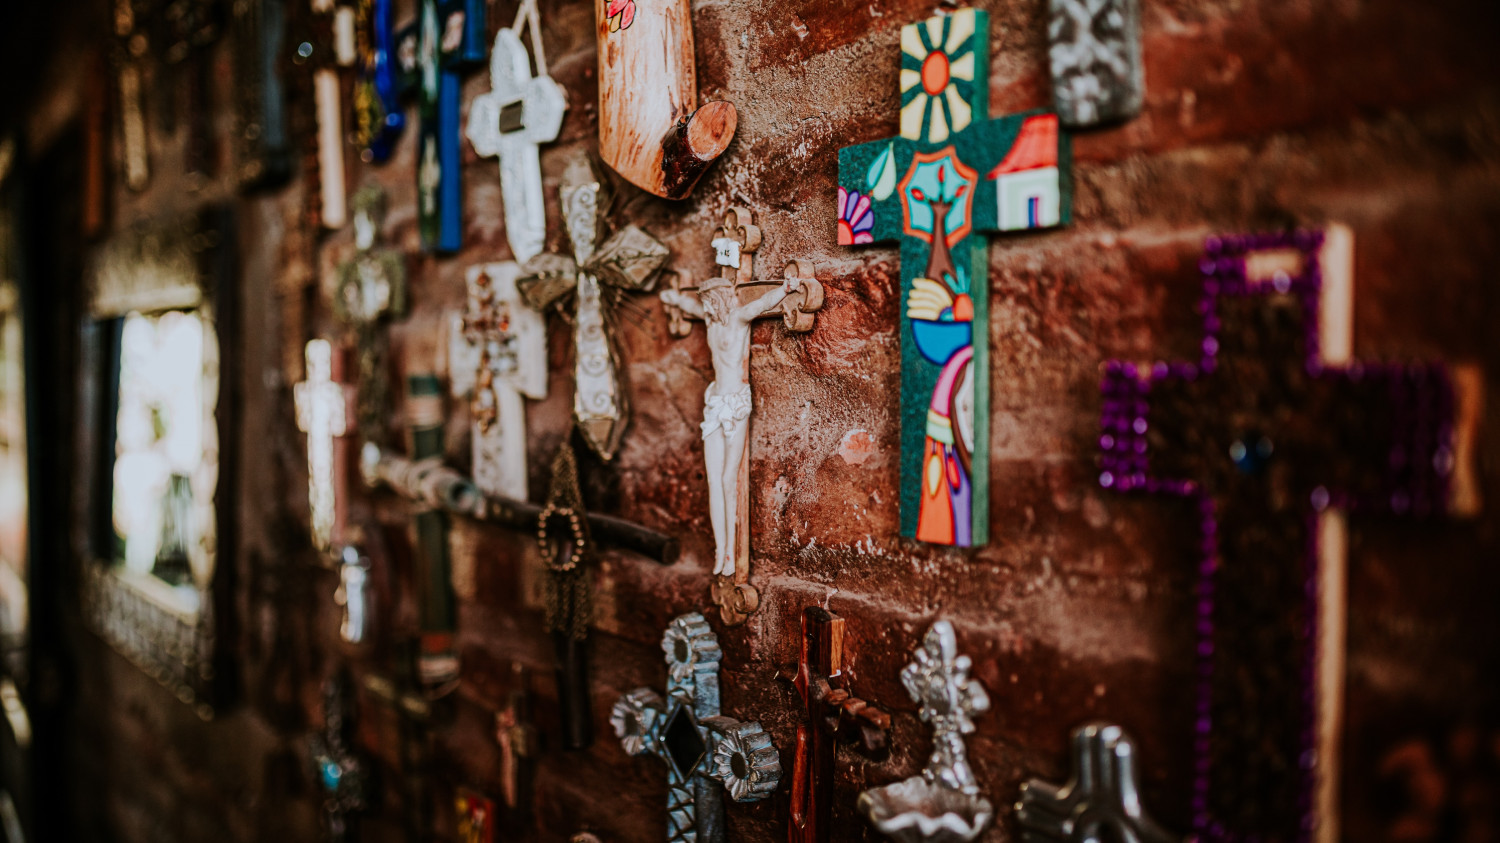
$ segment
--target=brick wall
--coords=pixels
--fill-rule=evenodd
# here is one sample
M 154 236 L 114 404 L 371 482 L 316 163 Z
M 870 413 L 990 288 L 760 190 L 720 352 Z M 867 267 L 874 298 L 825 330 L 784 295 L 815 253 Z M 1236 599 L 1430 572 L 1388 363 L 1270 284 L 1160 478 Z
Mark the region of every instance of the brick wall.
M 672 267 L 701 278 L 711 270 L 710 232 L 731 202 L 751 207 L 766 235 L 760 266 L 811 257 L 828 296 L 813 333 L 791 337 L 777 323 L 756 326 L 750 373 L 756 400 L 750 446 L 753 569 L 764 605 L 745 626 L 720 630 L 725 711 L 768 727 L 789 769 L 800 704 L 776 668 L 796 660 L 799 610 L 820 603 L 846 617 L 855 691 L 895 713 L 894 754 L 882 764 L 839 752 L 834 840 L 874 839 L 853 810 L 857 792 L 918 771 L 930 745 L 897 676 L 930 621 L 950 617 L 994 703 L 969 743 L 976 776 L 1001 812 L 986 842 L 1017 837 L 1008 806 L 1028 776 L 1064 777 L 1068 729 L 1095 717 L 1123 723 L 1140 744 L 1146 804 L 1164 826 L 1188 829 L 1195 521 L 1186 507 L 1104 494 L 1093 480 L 1100 361 L 1184 356 L 1198 344 L 1196 255 L 1208 233 L 1342 220 L 1356 231 L 1356 355 L 1482 364 L 1495 394 L 1500 348 L 1489 331 L 1500 315 L 1492 274 L 1500 253 L 1500 98 L 1493 38 L 1500 14 L 1480 0 L 1142 0 L 1147 103 L 1138 119 L 1075 137 L 1075 224 L 1059 231 L 991 240 L 992 542 L 975 552 L 947 551 L 897 539 L 898 274 L 894 249 L 836 247 L 832 225 L 838 147 L 895 133 L 897 28 L 934 10 L 912 0 L 706 0 L 694 9 L 701 96 L 732 101 L 741 114 L 737 139 L 686 202 L 666 203 L 622 184 L 610 223 L 642 225 L 673 249 Z M 242 202 L 245 436 L 241 442 L 239 644 L 244 703 L 207 724 L 88 634 L 78 635 L 70 802 L 83 839 L 226 841 L 315 839 L 318 813 L 301 737 L 319 718 L 319 682 L 337 666 L 388 671 L 395 641 L 416 628 L 406 508 L 390 496 L 361 497 L 354 515 L 372 528 L 380 610 L 372 643 L 353 649 L 338 640 L 334 573 L 319 567 L 307 539 L 305 459 L 290 400 L 306 339 L 339 335 L 329 307 L 335 266 L 353 251 L 348 229 L 317 241 L 299 226 L 303 180 Z M 459 520 L 451 530 L 464 669 L 452 724 L 436 731 L 432 781 L 439 835 L 452 836 L 451 788 L 463 784 L 497 792 L 497 753 L 488 713 L 504 703 L 514 661 L 533 667 L 545 752 L 537 781 L 538 840 L 559 840 L 584 827 L 619 843 L 662 839 L 665 786 L 659 763 L 627 757 L 607 732 L 608 706 L 623 691 L 664 682 L 659 636 L 673 615 L 707 606 L 712 543 L 697 426 L 710 369 L 702 333 L 675 341 L 656 298 L 640 295 L 617 335 L 636 413 L 613 466 L 582 457 L 587 504 L 681 537 L 684 558 L 671 569 L 614 550 L 605 553 L 592 669 L 597 742 L 585 753 L 559 751 L 549 641 L 535 596 L 537 556 L 529 536 Z M 1380 763 L 1393 747 L 1415 741 L 1443 748 L 1463 725 L 1500 726 L 1499 647 L 1491 605 L 1500 541 L 1493 509 L 1473 523 L 1420 525 L 1356 519 L 1352 536 L 1345 819 L 1348 840 L 1393 839 L 1404 790 Z M 387 242 L 407 250 L 412 312 L 391 328 L 393 379 L 434 366 L 446 312 L 461 306 L 466 266 L 506 258 L 497 166 L 465 146 L 465 250 L 442 260 L 418 253 L 414 183 L 415 131 L 407 132 L 389 165 L 350 170 L 388 190 Z M 592 0 L 543 3 L 547 57 L 571 104 L 559 141 L 543 149 L 551 250 L 564 248 L 555 189 L 569 154 L 598 144 Z M 1039 107 L 1049 102 L 1041 0 L 990 1 L 992 115 Z M 571 398 L 569 326 L 551 317 L 549 398 L 528 404 L 533 497 L 544 495 L 550 458 L 567 427 Z M 115 226 L 231 194 L 226 182 L 191 191 L 170 169 L 181 135 L 156 138 L 152 184 L 143 194 L 115 191 Z M 384 804 L 366 820 L 368 839 L 399 840 L 403 814 L 395 717 L 362 698 L 360 737 L 384 774 Z M 54 57 L 29 131 L 42 140 L 79 83 L 66 62 L 88 48 L 90 28 L 72 19 L 73 47 Z M 786 788 L 766 802 L 727 808 L 733 840 L 776 840 L 786 833 Z M 467 410 L 455 401 L 448 426 L 449 462 L 467 466 Z M 228 100 L 230 54 L 219 49 L 218 102 Z M 465 81 L 465 103 L 489 87 L 483 71 Z M 1483 477 L 1493 493 L 1500 465 L 1486 452 Z M 508 23 L 515 3 L 501 0 L 491 12 Z

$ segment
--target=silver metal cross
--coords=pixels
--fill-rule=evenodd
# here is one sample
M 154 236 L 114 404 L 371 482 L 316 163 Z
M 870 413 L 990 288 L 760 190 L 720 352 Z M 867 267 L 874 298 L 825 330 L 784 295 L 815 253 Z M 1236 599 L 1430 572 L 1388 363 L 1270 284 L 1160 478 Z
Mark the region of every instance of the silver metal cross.
M 719 663 L 723 654 L 702 613 L 680 615 L 669 625 L 662 642 L 669 671 L 666 700 L 649 688 L 639 688 L 623 696 L 612 708 L 611 724 L 629 755 L 654 754 L 668 766 L 668 843 L 724 843 L 726 838 L 722 798 L 717 783 L 721 783 L 736 802 L 758 801 L 769 796 L 780 783 L 781 767 L 777 750 L 758 722 L 742 722 L 720 715 Z

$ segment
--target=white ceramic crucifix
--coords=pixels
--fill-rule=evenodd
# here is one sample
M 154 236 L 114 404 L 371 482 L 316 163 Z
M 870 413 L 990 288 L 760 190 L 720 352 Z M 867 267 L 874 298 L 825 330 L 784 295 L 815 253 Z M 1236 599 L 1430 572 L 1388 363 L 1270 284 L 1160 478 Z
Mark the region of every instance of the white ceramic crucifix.
M 476 484 L 485 494 L 525 501 L 528 497 L 524 396 L 537 400 L 546 396 L 547 384 L 545 322 L 541 314 L 527 306 L 518 295 L 516 281 L 521 269 L 513 261 L 471 266 L 467 274 L 468 300 L 466 313 L 453 315 L 450 336 L 450 383 L 454 397 L 471 397 L 473 474 Z
M 545 208 L 538 145 L 556 140 L 567 105 L 564 90 L 547 75 L 535 0 L 524 0 L 514 25 L 497 32 L 491 58 L 491 91 L 474 99 L 465 133 L 479 156 L 498 156 L 507 236 L 515 261 L 523 263 L 542 251 L 545 240 Z M 538 69 L 536 77 L 531 74 L 531 59 L 519 36 L 522 26 L 529 26 Z
M 809 261 L 795 260 L 787 264 L 782 281 L 757 281 L 753 272 L 753 254 L 762 241 L 749 210 L 732 206 L 713 240 L 715 260 L 722 273 L 691 289 L 680 274 L 673 288 L 659 294 L 669 311 L 671 334 L 685 337 L 690 330 L 689 317 L 705 322 L 715 380 L 707 388 L 702 426 L 711 519 L 716 543 L 714 595 L 726 623 L 740 623 L 758 606 L 758 594 L 748 583 L 749 561 L 748 511 L 748 430 L 752 406 L 749 367 L 751 326 L 756 319 L 781 315 L 789 331 L 806 332 L 813 327 L 815 311 L 822 307 L 823 292 Z
M 315 339 L 308 342 L 305 350 L 306 380 L 293 386 L 298 428 L 307 434 L 309 478 L 309 504 L 313 542 L 318 551 L 328 552 L 339 525 L 338 510 L 343 477 L 336 456 L 336 438 L 343 437 L 353 424 L 353 391 L 335 379 L 333 346 L 326 340 Z

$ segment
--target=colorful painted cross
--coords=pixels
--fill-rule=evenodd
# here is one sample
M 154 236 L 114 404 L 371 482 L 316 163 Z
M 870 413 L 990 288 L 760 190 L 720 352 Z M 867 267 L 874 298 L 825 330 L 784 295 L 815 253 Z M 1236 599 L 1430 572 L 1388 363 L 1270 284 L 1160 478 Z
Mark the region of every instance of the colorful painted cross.
M 491 91 L 473 99 L 466 133 L 479 156 L 499 158 L 506 234 L 515 262 L 524 263 L 542 251 L 546 232 L 545 208 L 538 145 L 556 140 L 568 102 L 562 88 L 548 76 L 535 0 L 524 0 L 513 28 L 502 28 L 496 35 L 491 60 Z M 520 37 L 521 27 L 529 26 L 538 72 L 533 78 L 530 59 Z
M 368 799 L 368 774 L 366 762 L 353 750 L 352 682 L 342 671 L 326 681 L 323 688 L 324 724 L 322 732 L 309 738 L 309 748 L 316 779 L 323 797 L 322 814 L 329 840 L 336 842 L 359 839 L 354 826 L 355 815 L 365 809 Z
M 603 460 L 611 460 L 620 445 L 628 417 L 628 402 L 618 374 L 617 356 L 610 332 L 610 309 L 626 291 L 651 291 L 658 271 L 669 254 L 665 246 L 637 227 L 629 226 L 617 231 L 597 249 L 601 185 L 586 157 L 577 156 L 566 167 L 560 192 L 562 206 L 574 256 L 541 253 L 526 263 L 519 287 L 527 302 L 539 312 L 564 302 L 571 294 L 574 299 L 575 390 L 574 417 L 587 443 Z
M 923 771 L 904 780 L 860 793 L 856 807 L 877 830 L 901 840 L 952 841 L 971 841 L 987 827 L 994 815 L 992 804 L 980 794 L 980 787 L 969 765 L 963 736 L 975 731 L 974 716 L 989 709 L 989 696 L 981 683 L 970 676 L 972 660 L 958 653 L 956 634 L 950 621 L 940 619 L 930 628 L 901 675 L 902 684 L 917 706 L 920 719 L 932 725 L 934 749 Z
M 1352 360 L 1352 233 L 1337 225 L 1328 231 L 1210 239 L 1202 259 L 1204 335 L 1198 360 L 1140 366 L 1115 360 L 1105 366 L 1100 485 L 1108 489 L 1175 496 L 1194 503 L 1202 526 L 1197 612 L 1198 662 L 1192 831 L 1204 840 L 1245 839 L 1283 840 L 1337 839 L 1338 744 L 1344 671 L 1346 509 L 1400 515 L 1431 515 L 1444 510 L 1452 468 L 1453 396 L 1445 369 L 1439 365 L 1377 365 Z
M 420 0 L 417 25 L 416 54 L 420 125 L 417 166 L 419 227 L 424 250 L 444 252 L 456 252 L 462 245 L 462 182 L 459 128 L 461 105 L 461 72 L 464 67 L 483 61 L 485 46 L 485 0 Z
M 669 317 L 669 332 L 681 338 L 691 333 L 691 319 L 704 320 L 715 379 L 706 392 L 702 431 L 715 550 L 713 595 L 725 624 L 741 624 L 759 605 L 759 594 L 750 583 L 749 515 L 749 418 L 752 407 L 749 367 L 751 327 L 756 319 L 780 316 L 789 331 L 810 332 L 825 297 L 809 260 L 791 260 L 785 267 L 782 281 L 765 281 L 755 278 L 752 261 L 763 240 L 749 210 L 732 205 L 712 241 L 720 274 L 692 287 L 686 275 L 675 274 L 672 289 L 660 293 Z
M 354 333 L 357 352 L 358 426 L 363 441 L 383 441 L 387 414 L 388 378 L 386 372 L 386 338 L 381 328 L 387 318 L 404 315 L 406 309 L 405 258 L 399 250 L 377 246 L 384 218 L 384 193 L 377 185 L 366 185 L 352 198 L 355 256 L 339 265 L 338 287 L 333 298 L 334 316 Z
M 766 799 L 779 785 L 781 769 L 777 750 L 758 722 L 743 722 L 721 715 L 718 670 L 723 651 L 704 617 L 697 612 L 679 616 L 669 625 L 662 643 L 669 672 L 666 700 L 650 688 L 639 688 L 620 698 L 612 708 L 611 723 L 626 752 L 632 756 L 650 753 L 660 758 L 668 767 L 668 843 L 726 843 L 725 814 L 718 783 L 739 803 Z
M 515 285 L 521 269 L 514 261 L 472 266 L 467 271 L 468 302 L 466 314 L 453 317 L 450 333 L 450 390 L 455 397 L 471 396 L 473 479 L 483 493 L 523 501 L 529 499 L 524 398 L 543 399 L 547 392 L 546 327 L 542 315 L 525 304 Z
M 1022 829 L 1021 843 L 1092 843 L 1105 840 L 1117 840 L 1132 843 L 1176 843 L 1177 838 L 1158 827 L 1145 813 L 1140 799 L 1134 744 L 1119 726 L 1105 723 L 1091 723 L 1073 732 L 1073 775 L 1061 788 L 1035 778 L 1023 784 L 1015 808 L 1017 820 Z
M 847 689 L 849 677 L 843 669 L 844 619 L 820 607 L 808 607 L 803 611 L 801 647 L 794 683 L 806 709 L 807 722 L 798 726 L 791 797 L 790 843 L 826 843 L 831 827 L 835 751 L 837 742 L 858 742 L 860 751 L 875 760 L 883 760 L 889 751 L 890 715 L 851 695 Z
M 1054 113 L 1028 113 L 988 120 L 988 16 L 982 11 L 968 9 L 902 27 L 900 137 L 841 149 L 839 158 L 838 243 L 851 246 L 899 239 L 901 262 L 901 535 L 939 544 L 976 547 L 988 542 L 988 327 L 987 247 L 979 233 L 1027 230 L 1065 224 L 1070 218 L 1070 147 Z
M 357 0 L 357 17 L 356 32 L 359 75 L 354 88 L 354 142 L 361 150 L 361 158 L 368 163 L 383 163 L 388 160 L 405 127 L 405 114 L 401 104 L 395 55 L 395 34 L 392 18 L 392 0 Z
M 353 419 L 354 390 L 340 382 L 342 366 L 335 367 L 334 347 L 326 340 L 315 339 L 308 342 L 305 350 L 306 380 L 293 386 L 298 428 L 307 435 L 310 521 L 313 544 L 321 552 L 329 552 L 342 526 L 342 509 L 346 500 L 347 443 L 341 441 L 350 430 Z

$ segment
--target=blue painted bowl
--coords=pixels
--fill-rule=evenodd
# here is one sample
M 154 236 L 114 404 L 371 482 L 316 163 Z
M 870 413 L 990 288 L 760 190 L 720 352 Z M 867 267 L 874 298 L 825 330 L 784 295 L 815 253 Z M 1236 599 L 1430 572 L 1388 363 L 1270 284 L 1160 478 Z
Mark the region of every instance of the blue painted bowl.
M 938 365 L 944 365 L 958 352 L 972 343 L 973 322 L 967 321 L 934 321 L 911 319 L 911 323 L 914 339 L 919 350 L 925 358 Z

